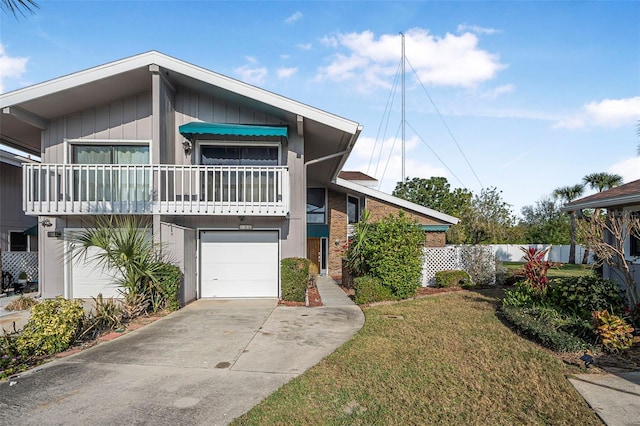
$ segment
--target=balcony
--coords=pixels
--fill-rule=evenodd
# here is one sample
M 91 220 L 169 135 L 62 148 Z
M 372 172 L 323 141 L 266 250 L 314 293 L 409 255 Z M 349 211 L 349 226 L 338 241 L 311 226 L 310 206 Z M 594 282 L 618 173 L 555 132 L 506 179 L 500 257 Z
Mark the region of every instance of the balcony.
M 23 164 L 23 210 L 29 215 L 135 214 L 198 215 L 285 216 L 289 213 L 289 174 L 286 166 L 193 166 L 171 165 L 131 165 Z

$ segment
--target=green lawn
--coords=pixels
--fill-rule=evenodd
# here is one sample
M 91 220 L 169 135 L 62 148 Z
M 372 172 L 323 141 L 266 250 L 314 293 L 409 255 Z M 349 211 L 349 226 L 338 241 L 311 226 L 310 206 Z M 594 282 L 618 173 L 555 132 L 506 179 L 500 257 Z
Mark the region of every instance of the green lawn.
M 513 333 L 495 314 L 497 291 L 451 293 L 388 305 L 364 308 L 366 323 L 357 335 L 316 366 L 284 386 L 248 413 L 234 421 L 235 425 L 289 424 L 344 425 L 448 424 L 463 425 L 563 424 L 602 425 L 597 417 L 565 378 L 569 368 L 545 349 Z
M 572 264 L 561 264 L 560 266 L 549 269 L 547 276 L 550 278 L 568 277 L 581 276 L 585 276 L 593 274 L 592 265 Z M 503 262 L 503 264 L 509 271 L 516 272 L 521 270 L 524 264 L 523 262 Z

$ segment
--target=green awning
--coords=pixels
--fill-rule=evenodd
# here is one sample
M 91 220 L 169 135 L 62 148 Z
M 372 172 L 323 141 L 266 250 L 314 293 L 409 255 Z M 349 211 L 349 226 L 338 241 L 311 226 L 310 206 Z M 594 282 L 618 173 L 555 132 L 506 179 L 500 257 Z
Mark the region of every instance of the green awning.
M 201 135 L 248 136 L 261 136 L 288 137 L 288 128 L 285 126 L 263 126 L 253 125 L 231 124 L 219 123 L 197 122 L 190 122 L 179 127 L 179 131 L 186 139 L 193 140 L 194 135 Z
M 23 231 L 23 235 L 33 236 L 37 236 L 38 234 L 38 226 L 37 224 L 28 228 Z
M 422 230 L 426 232 L 445 232 L 449 229 L 449 225 L 421 225 Z
M 328 225 L 324 224 L 307 224 L 307 238 L 323 238 L 321 237 L 329 238 L 329 229 Z

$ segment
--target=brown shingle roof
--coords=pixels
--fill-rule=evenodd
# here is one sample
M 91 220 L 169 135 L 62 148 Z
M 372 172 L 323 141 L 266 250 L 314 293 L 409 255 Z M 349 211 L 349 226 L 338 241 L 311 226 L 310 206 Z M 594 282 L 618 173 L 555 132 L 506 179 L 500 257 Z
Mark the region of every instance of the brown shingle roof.
M 617 187 L 579 199 L 566 204 L 563 210 L 568 210 L 584 208 L 598 208 L 614 206 L 619 206 L 631 204 L 640 203 L 640 179 Z
M 346 180 L 355 181 L 377 181 L 377 179 L 373 177 L 367 175 L 361 172 L 357 171 L 342 171 L 338 174 L 338 178 L 339 177 Z

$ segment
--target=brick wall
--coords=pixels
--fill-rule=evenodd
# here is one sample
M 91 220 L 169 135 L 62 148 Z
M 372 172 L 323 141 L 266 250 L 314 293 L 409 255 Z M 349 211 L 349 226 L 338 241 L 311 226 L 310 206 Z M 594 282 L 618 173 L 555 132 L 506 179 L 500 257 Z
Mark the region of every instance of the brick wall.
M 328 193 L 328 220 L 329 230 L 328 253 L 328 275 L 339 282 L 342 278 L 342 257 L 343 253 L 342 249 L 347 241 L 347 202 L 346 204 L 347 195 L 329 190 Z
M 446 232 L 425 232 L 425 247 L 444 247 L 446 244 Z
M 371 220 L 375 222 L 391 214 L 396 214 L 401 209 L 386 202 L 368 197 L 366 199 L 366 209 L 370 211 L 371 215 Z M 404 210 L 405 214 L 412 219 L 417 221 L 420 225 L 437 225 L 446 224 L 448 223 L 426 216 L 414 213 Z

